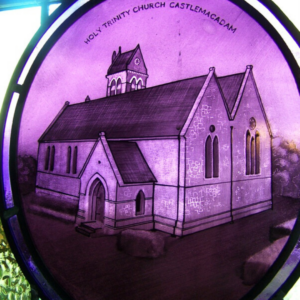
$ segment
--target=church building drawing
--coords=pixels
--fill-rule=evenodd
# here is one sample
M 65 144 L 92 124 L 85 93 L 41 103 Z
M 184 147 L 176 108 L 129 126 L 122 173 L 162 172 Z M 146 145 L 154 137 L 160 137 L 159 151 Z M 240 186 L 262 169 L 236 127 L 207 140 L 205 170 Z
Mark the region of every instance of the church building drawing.
M 186 235 L 272 208 L 271 171 L 271 131 L 254 78 L 252 66 L 247 66 L 245 72 L 221 77 L 217 76 L 214 68 L 210 68 L 208 74 L 147 88 L 148 71 L 139 45 L 129 52 L 113 52 L 111 64 L 107 72 L 107 97 L 91 101 L 88 96 L 83 103 L 71 104 L 67 102 L 39 139 L 38 164 L 36 192 L 60 196 L 62 207 L 66 201 L 76 201 L 78 208 L 76 219 L 77 225 L 84 224 L 101 227 L 107 234 L 114 234 L 126 228 L 151 230 L 155 229 L 179 236 Z

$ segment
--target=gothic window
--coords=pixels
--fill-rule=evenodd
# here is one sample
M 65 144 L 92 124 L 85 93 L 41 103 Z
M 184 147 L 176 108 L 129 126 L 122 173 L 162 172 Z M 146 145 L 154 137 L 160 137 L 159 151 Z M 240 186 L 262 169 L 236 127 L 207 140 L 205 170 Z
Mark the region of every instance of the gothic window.
M 113 79 L 111 83 L 110 91 L 110 95 L 112 96 L 116 94 L 116 81 Z
M 256 131 L 255 136 L 251 136 L 250 132 L 248 129 L 246 136 L 246 175 L 260 174 L 260 136 L 258 131 Z
M 260 172 L 260 137 L 258 132 L 256 132 L 255 137 L 255 174 L 259 174 Z
M 44 169 L 47 170 L 49 169 L 49 165 L 50 151 L 50 146 L 48 146 L 46 151 L 45 162 Z
M 219 147 L 218 138 L 216 135 L 213 141 L 213 177 L 219 177 Z
M 208 178 L 212 178 L 212 141 L 211 136 L 208 136 L 207 141 L 206 139 L 205 150 L 205 177 Z
M 73 152 L 73 156 L 72 169 L 72 173 L 75 174 L 77 173 L 77 159 L 78 151 L 77 146 L 75 146 Z
M 140 79 L 137 84 L 137 89 L 139 89 L 137 90 L 142 89 L 142 82 Z
M 67 161 L 66 172 L 69 173 L 70 173 L 71 163 L 71 147 L 69 146 L 67 150 Z
M 120 77 L 117 82 L 116 94 L 121 94 L 121 91 L 122 85 Z
M 253 137 L 251 139 L 251 174 L 254 174 L 255 172 L 255 141 Z
M 137 79 L 133 78 L 130 85 L 130 91 L 132 91 L 136 90 L 136 80 Z
M 249 175 L 250 173 L 251 168 L 250 165 L 251 165 L 250 162 L 250 144 L 251 136 L 249 131 L 248 129 L 246 136 L 246 175 Z
M 138 194 L 137 195 L 135 203 L 136 211 L 136 215 L 139 215 L 144 214 L 145 208 L 145 196 L 143 192 L 143 191 L 140 190 Z
M 55 158 L 55 146 L 52 146 L 50 158 L 50 171 L 53 171 L 54 170 Z

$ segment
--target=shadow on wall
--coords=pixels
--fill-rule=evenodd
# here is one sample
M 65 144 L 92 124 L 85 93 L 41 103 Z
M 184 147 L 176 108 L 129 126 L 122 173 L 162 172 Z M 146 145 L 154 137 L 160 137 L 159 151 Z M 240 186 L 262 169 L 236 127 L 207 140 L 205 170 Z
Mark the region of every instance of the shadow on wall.
M 275 197 L 280 195 L 288 197 L 296 198 L 300 198 L 300 151 L 297 147 L 294 141 L 288 141 L 281 137 L 277 137 L 273 139 L 272 152 L 272 162 L 273 172 L 272 176 L 273 182 L 273 193 Z

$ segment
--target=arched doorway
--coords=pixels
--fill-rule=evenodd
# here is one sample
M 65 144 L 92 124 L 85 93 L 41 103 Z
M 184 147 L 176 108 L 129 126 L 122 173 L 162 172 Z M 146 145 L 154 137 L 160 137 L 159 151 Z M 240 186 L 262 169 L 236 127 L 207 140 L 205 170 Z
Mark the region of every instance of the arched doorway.
M 99 221 L 103 223 L 104 219 L 105 199 L 105 191 L 104 187 L 102 183 L 99 179 L 96 179 L 91 186 L 89 196 L 90 194 L 90 199 L 89 208 L 90 206 L 89 213 L 89 219 L 92 221 Z

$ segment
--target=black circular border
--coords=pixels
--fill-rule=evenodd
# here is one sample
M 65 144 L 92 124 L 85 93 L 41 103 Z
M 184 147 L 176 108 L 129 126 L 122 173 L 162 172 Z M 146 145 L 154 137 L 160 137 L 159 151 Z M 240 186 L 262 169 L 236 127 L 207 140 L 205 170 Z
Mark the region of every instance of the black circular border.
M 0 125 L 1 139 L 1 155 L 3 150 L 3 140 L 5 124 L 11 99 L 14 92 L 20 93 L 20 96 L 15 111 L 11 133 L 9 169 L 14 202 L 14 207 L 10 209 L 6 209 L 5 205 L 4 188 L 3 180 L 0 184 L 1 190 L 0 212 L 3 226 L 7 239 L 21 269 L 31 286 L 33 290 L 37 292 L 36 296 L 32 295 L 32 299 L 39 297 L 43 299 L 48 299 L 42 287 L 41 283 L 37 282 L 28 270 L 19 252 L 18 243 L 10 231 L 9 218 L 16 214 L 18 219 L 23 237 L 29 250 L 34 262 L 45 278 L 50 287 L 55 291 L 60 298 L 65 299 L 70 299 L 70 297 L 59 285 L 46 268 L 32 242 L 25 219 L 21 212 L 22 203 L 17 182 L 17 146 L 20 122 L 23 109 L 31 84 L 42 62 L 52 47 L 65 31 L 76 21 L 83 15 L 91 9 L 102 2 L 104 0 L 90 0 L 67 18 L 47 41 L 39 53 L 31 67 L 22 86 L 17 84 L 19 77 L 22 72 L 23 67 L 40 39 L 48 29 L 67 9 L 73 5 L 76 1 L 64 1 L 60 6 L 46 21 L 37 32 L 27 47 L 15 69 L 5 96 L 1 111 Z M 247 2 L 239 0 L 230 0 L 257 21 L 269 34 L 276 43 L 288 63 L 297 85 L 300 92 L 300 69 L 294 57 L 282 38 L 273 26 L 257 11 Z M 300 232 L 300 214 L 298 214 L 298 218 L 293 231 L 287 243 L 277 259 L 260 282 L 251 289 L 241 300 L 252 299 L 258 296 L 271 281 L 281 268 L 293 250 L 299 238 Z M 281 22 L 294 39 L 296 43 L 300 46 L 300 33 L 289 20 L 271 0 L 260 0 Z M 274 292 L 272 299 L 282 299 L 299 278 L 300 272 L 300 261 L 297 266 L 291 273 L 289 277 L 278 290 Z M 0 162 L 1 171 L 3 169 L 2 160 Z

